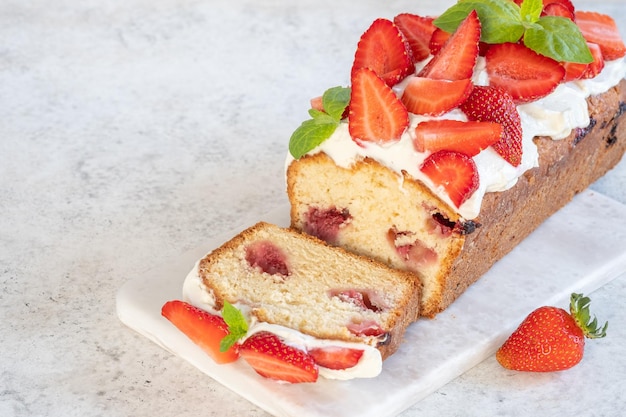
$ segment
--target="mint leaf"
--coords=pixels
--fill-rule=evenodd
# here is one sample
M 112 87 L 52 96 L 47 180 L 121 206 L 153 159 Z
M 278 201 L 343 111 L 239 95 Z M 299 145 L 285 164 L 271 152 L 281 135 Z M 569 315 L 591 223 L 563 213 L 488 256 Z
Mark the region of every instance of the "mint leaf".
M 562 62 L 591 63 L 593 59 L 586 42 L 576 24 L 569 19 L 563 17 L 553 16 L 543 16 L 533 25 L 526 30 L 524 37 L 524 44 L 529 48 L 540 54 L 551 58 L 557 61 Z
M 240 339 L 247 334 L 248 326 L 244 316 L 239 310 L 227 301 L 224 301 L 224 305 L 222 311 L 222 316 L 228 327 L 230 333 L 221 340 L 220 345 L 220 351 L 225 352 L 231 347 Z
M 459 2 L 447 10 L 433 22 L 436 26 L 450 33 L 454 32 L 462 21 L 467 17 L 472 10 L 476 10 L 481 24 L 481 41 L 492 44 L 511 42 L 517 42 L 522 36 L 524 32 L 524 26 L 520 14 L 520 8 L 513 1 L 491 0 L 460 0 Z
M 339 87 L 333 87 L 324 92 L 322 99 L 323 108 L 325 112 L 336 120 L 340 120 L 350 100 L 350 95 L 351 91 L 349 88 Z
M 316 119 L 310 119 L 302 123 L 300 127 L 295 130 L 290 139 L 289 146 L 289 150 L 292 156 L 297 160 L 313 149 L 318 146 L 331 136 L 338 125 L 338 123 L 332 119 L 330 123 L 325 123 Z
M 318 146 L 331 136 L 339 124 L 345 110 L 349 103 L 350 97 L 350 89 L 342 87 L 334 87 L 325 91 L 322 97 L 322 103 L 324 110 L 310 109 L 309 112 L 311 119 L 305 121 L 295 130 L 290 139 L 289 146 L 289 150 L 292 156 L 297 160 L 313 149 Z
M 520 16 L 524 22 L 533 23 L 537 22 L 539 19 L 543 10 L 543 0 L 524 0 L 520 7 Z

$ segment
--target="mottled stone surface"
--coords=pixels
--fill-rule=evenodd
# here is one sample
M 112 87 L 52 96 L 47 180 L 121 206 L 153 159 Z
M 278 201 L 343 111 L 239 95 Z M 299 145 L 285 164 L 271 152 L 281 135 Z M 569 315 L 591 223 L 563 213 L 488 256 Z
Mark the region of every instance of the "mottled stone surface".
M 323 1 L 128 0 L 124 2 L 5 0 L 0 7 L 0 304 L 2 319 L 0 323 L 0 416 L 267 416 L 265 412 L 125 326 L 116 317 L 115 295 L 122 284 L 199 246 L 211 238 L 284 204 L 283 165 L 289 136 L 306 116 L 308 100 L 328 87 L 346 83 L 357 39 L 375 17 L 392 17 L 399 12 L 438 14 L 447 5 L 435 0 L 386 2 L 367 0 L 356 3 Z M 611 322 L 607 339 L 589 342 L 585 361 L 567 373 L 532 375 L 504 372 L 491 357 L 404 412 L 403 416 L 442 415 L 566 415 L 581 414 L 613 416 L 624 410 L 626 321 L 626 276 L 622 275 L 592 294 L 596 315 Z M 626 165 L 624 161 L 591 188 L 626 204 Z M 612 14 L 626 37 L 625 1 L 577 1 L 577 7 Z

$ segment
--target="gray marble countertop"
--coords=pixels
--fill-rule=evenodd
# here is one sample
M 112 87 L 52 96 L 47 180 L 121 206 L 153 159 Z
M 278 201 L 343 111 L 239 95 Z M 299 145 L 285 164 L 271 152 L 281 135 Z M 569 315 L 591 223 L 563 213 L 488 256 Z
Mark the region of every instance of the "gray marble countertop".
M 208 240 L 286 203 L 282 169 L 289 135 L 307 116 L 308 100 L 332 85 L 345 85 L 358 37 L 377 16 L 390 18 L 401 11 L 436 15 L 450 4 L 433 0 L 388 2 L 368 0 L 358 2 L 263 0 L 127 0 L 123 2 L 4 0 L 0 6 L 0 277 L 1 339 L 0 416 L 262 416 L 266 413 L 123 325 L 116 316 L 115 295 L 124 282 L 172 260 Z M 626 274 L 591 294 L 595 314 L 611 323 L 608 338 L 588 343 L 585 360 L 567 372 L 535 375 L 506 372 L 491 357 L 404 412 L 403 417 L 430 415 L 448 416 L 491 415 L 524 416 L 578 415 L 613 416 L 625 409 Z M 625 160 L 592 188 L 626 204 L 626 164 Z M 615 17 L 626 38 L 626 1 L 576 1 L 577 8 L 606 12 Z

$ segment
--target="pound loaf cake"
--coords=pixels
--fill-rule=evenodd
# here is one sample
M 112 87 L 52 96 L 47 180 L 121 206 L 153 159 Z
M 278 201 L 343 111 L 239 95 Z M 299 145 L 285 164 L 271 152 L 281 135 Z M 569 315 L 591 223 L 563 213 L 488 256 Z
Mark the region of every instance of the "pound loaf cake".
M 328 245 L 319 239 L 267 223 L 261 222 L 242 232 L 200 260 L 185 281 L 183 293 L 185 301 L 205 310 L 217 314 L 221 311 L 226 301 L 241 310 L 247 318 L 250 328 L 246 337 L 260 331 L 274 333 L 286 341 L 301 346 L 304 351 L 316 346 L 350 346 L 367 352 L 360 370 L 359 365 L 343 374 L 326 370 L 320 374 L 333 378 L 371 377 L 379 374 L 382 361 L 398 349 L 407 326 L 418 318 L 420 287 L 409 273 L 391 269 L 383 264 Z
M 570 1 L 545 1 L 540 15 L 522 17 L 518 1 L 487 0 L 472 2 L 461 1 L 437 18 L 402 13 L 392 20 L 378 19 L 368 28 L 358 43 L 348 88 L 335 87 L 312 101 L 311 118 L 292 135 L 286 173 L 292 227 L 358 254 L 373 258 L 395 268 L 408 271 L 422 284 L 421 316 L 432 317 L 443 310 L 540 224 L 619 162 L 626 149 L 626 89 L 624 56 L 626 49 L 610 16 L 575 10 Z M 503 27 L 503 20 L 493 21 L 493 6 L 514 17 L 511 21 L 533 19 L 553 34 L 542 39 L 530 29 Z M 568 52 L 544 43 L 558 31 L 567 34 Z M 513 37 L 501 38 L 517 30 Z

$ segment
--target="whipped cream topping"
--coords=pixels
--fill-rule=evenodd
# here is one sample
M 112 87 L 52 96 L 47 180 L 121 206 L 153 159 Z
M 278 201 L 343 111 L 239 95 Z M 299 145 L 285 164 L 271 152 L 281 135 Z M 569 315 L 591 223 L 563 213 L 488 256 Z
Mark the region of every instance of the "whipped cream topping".
M 252 315 L 250 306 L 240 303 L 236 303 L 233 305 L 240 310 L 248 323 L 248 333 L 242 341 L 256 333 L 263 331 L 267 331 L 277 335 L 288 345 L 306 351 L 316 348 L 340 347 L 364 350 L 364 352 L 358 363 L 354 367 L 342 370 L 335 370 L 319 366 L 319 375 L 328 379 L 347 380 L 357 378 L 371 378 L 379 375 L 382 369 L 382 358 L 380 352 L 375 347 L 365 344 L 331 340 L 319 339 L 287 327 L 258 321 L 256 317 Z M 198 271 L 199 260 L 186 277 L 183 286 L 183 300 L 212 314 L 221 315 L 220 311 L 215 310 L 215 298 L 213 292 L 206 287 Z
M 517 106 L 521 121 L 523 134 L 522 145 L 523 152 L 521 164 L 514 168 L 490 147 L 480 153 L 473 158 L 477 166 L 480 182 L 478 190 L 456 210 L 464 219 L 473 219 L 478 216 L 484 195 L 489 192 L 505 191 L 515 185 L 519 177 L 528 170 L 538 166 L 538 150 L 532 139 L 536 136 L 545 136 L 558 140 L 567 137 L 573 129 L 586 127 L 590 122 L 586 99 L 587 97 L 605 92 L 620 82 L 626 75 L 626 60 L 607 61 L 603 70 L 596 78 L 570 82 L 559 85 L 552 93 L 536 101 Z M 309 154 L 324 152 L 339 166 L 348 168 L 357 161 L 368 157 L 399 173 L 405 171 L 412 177 L 421 181 L 431 188 L 439 197 L 453 208 L 455 207 L 444 190 L 434 185 L 419 169 L 428 154 L 415 151 L 412 143 L 415 127 L 422 121 L 432 119 L 452 119 L 466 121 L 465 114 L 457 109 L 435 118 L 409 114 L 410 124 L 398 142 L 382 146 L 374 143 L 366 143 L 361 146 L 357 145 L 350 137 L 347 120 L 343 120 L 331 137 L 314 149 Z M 487 85 L 489 80 L 485 68 L 485 59 L 479 56 L 474 73 L 473 80 L 476 85 Z M 393 88 L 399 97 L 411 76 Z M 287 166 L 294 160 L 289 154 L 286 161 Z M 398 186 L 402 187 L 401 179 Z

